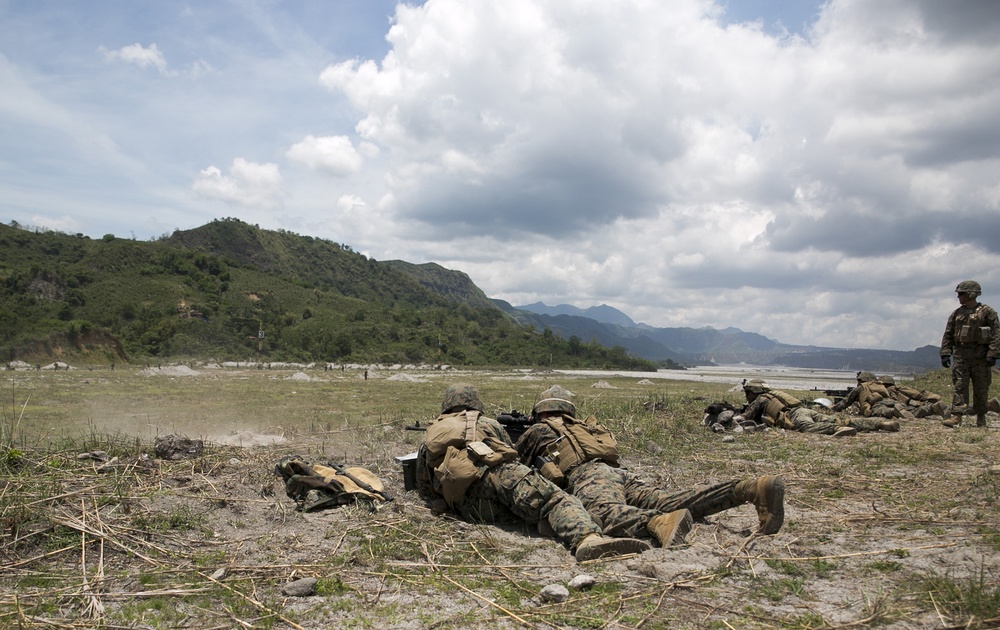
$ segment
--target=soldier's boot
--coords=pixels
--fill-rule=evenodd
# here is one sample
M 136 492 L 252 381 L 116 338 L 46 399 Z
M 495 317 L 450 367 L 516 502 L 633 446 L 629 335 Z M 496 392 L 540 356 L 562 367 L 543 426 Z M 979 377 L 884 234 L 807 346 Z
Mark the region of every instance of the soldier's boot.
M 988 410 L 996 413 L 1000 413 L 1000 398 L 994 397 L 996 398 L 989 399 L 987 404 Z
M 685 537 L 693 525 L 693 517 L 690 510 L 682 509 L 667 513 L 658 515 L 649 520 L 646 527 L 648 531 L 660 544 L 664 549 L 685 543 Z
M 951 428 L 955 428 L 961 425 L 962 416 L 956 414 L 943 421 L 942 424 L 947 427 Z
M 784 502 L 785 484 L 783 478 L 778 476 L 764 476 L 754 479 L 750 479 L 739 482 L 734 489 L 735 497 L 742 503 L 751 503 L 755 506 L 759 520 L 759 526 L 758 533 L 766 535 L 777 533 L 783 524 L 784 514 Z
M 946 413 L 945 406 L 940 402 L 936 402 L 929 405 L 924 405 L 919 408 L 915 414 L 917 418 L 923 418 L 932 415 L 944 416 Z
M 980 415 L 977 415 L 977 427 L 983 428 L 987 427 L 987 422 L 985 413 Z
M 897 432 L 900 430 L 900 425 L 898 421 L 892 420 L 887 421 L 882 421 L 880 424 L 880 431 Z
M 617 556 L 641 553 L 652 548 L 649 542 L 640 539 L 630 538 L 616 538 L 606 537 L 600 534 L 591 534 L 584 538 L 578 546 L 575 552 L 575 557 L 578 562 L 582 562 L 610 556 Z
M 832 436 L 837 438 L 842 437 L 854 436 L 857 435 L 857 429 L 853 427 L 849 426 L 841 426 L 836 429 Z

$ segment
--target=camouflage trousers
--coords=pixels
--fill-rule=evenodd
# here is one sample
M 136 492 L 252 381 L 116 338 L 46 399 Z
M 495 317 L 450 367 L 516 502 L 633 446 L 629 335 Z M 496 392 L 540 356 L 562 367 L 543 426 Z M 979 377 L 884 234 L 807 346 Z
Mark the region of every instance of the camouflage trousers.
M 982 345 L 982 350 L 956 352 L 952 358 L 952 378 L 953 390 L 952 415 L 964 415 L 968 409 L 970 384 L 973 391 L 972 407 L 977 416 L 984 416 L 988 410 L 988 394 L 992 379 L 991 367 L 986 363 L 986 347 Z
M 602 461 L 592 460 L 579 465 L 571 470 L 567 478 L 567 489 L 581 500 L 593 518 L 601 523 L 605 535 L 615 537 L 649 537 L 646 526 L 650 519 L 658 515 L 681 509 L 689 509 L 696 520 L 740 505 L 736 498 L 734 490 L 737 480 L 686 491 L 670 492 L 645 483 L 636 475 L 624 469 L 612 467 Z
M 465 520 L 489 523 L 512 523 L 525 522 L 534 525 L 545 519 L 556 538 L 574 550 L 582 539 L 591 534 L 600 533 L 600 529 L 580 501 L 543 477 L 535 470 L 516 462 L 511 462 L 492 467 L 478 480 L 472 484 L 454 508 Z
M 831 415 L 806 407 L 797 407 L 790 412 L 789 417 L 795 431 L 831 435 L 839 428 L 845 426 L 853 427 L 858 431 L 880 431 L 881 421 L 873 419 L 854 416 Z
M 895 418 L 912 419 L 916 417 L 903 403 L 896 401 L 882 400 L 873 404 L 868 415 L 871 417 L 879 417 L 889 419 Z

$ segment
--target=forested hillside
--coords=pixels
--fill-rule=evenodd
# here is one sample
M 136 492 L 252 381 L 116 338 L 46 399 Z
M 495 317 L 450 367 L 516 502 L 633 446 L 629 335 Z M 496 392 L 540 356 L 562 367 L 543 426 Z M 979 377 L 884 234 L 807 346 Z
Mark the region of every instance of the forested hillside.
M 0 225 L 0 359 L 33 362 L 71 357 L 76 361 L 103 362 L 195 357 L 236 360 L 344 362 L 424 362 L 477 365 L 656 368 L 652 362 L 631 358 L 623 347 L 608 348 L 591 341 L 574 343 L 517 323 L 490 302 L 465 274 L 432 264 L 414 265 L 400 261 L 380 262 L 351 251 L 350 246 L 284 231 L 263 230 L 235 219 L 225 219 L 149 242 L 118 238 L 109 234 L 100 239 L 48 231 L 27 230 L 16 224 Z

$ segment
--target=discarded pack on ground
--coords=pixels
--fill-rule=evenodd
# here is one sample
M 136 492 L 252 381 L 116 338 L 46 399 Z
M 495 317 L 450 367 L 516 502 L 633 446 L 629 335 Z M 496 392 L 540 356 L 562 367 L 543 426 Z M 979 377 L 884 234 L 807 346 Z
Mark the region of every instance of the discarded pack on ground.
M 364 503 L 373 508 L 377 503 L 393 500 L 385 490 L 383 482 L 372 472 L 362 467 L 347 467 L 335 464 L 312 464 L 297 456 L 285 456 L 275 465 L 275 472 L 283 478 L 287 496 L 296 502 L 297 509 L 307 512 L 325 508 L 358 503 Z

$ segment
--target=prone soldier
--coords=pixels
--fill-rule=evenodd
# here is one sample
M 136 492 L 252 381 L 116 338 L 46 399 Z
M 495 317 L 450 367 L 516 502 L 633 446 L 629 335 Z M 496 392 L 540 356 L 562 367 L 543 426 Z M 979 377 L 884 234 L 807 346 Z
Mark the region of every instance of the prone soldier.
M 649 543 L 638 539 L 605 537 L 579 499 L 567 493 L 532 469 L 518 462 L 517 452 L 503 427 L 494 419 L 484 415 L 484 406 L 476 389 L 471 385 L 459 383 L 451 386 L 445 392 L 440 415 L 427 426 L 423 442 L 418 450 L 416 466 L 416 487 L 436 514 L 451 510 L 467 521 L 491 523 L 514 523 L 521 521 L 537 526 L 539 531 L 552 535 L 570 548 L 579 562 L 609 555 L 639 553 L 650 548 Z

